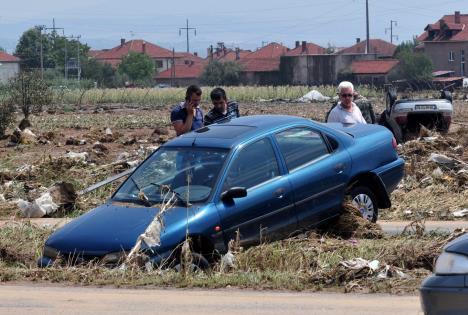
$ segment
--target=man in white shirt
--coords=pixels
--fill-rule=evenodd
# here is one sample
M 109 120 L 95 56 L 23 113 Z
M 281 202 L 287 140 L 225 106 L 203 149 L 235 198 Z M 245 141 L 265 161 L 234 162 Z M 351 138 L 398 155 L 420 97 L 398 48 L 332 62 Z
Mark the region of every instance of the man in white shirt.
M 327 122 L 335 122 L 351 124 L 361 123 L 366 124 L 366 120 L 364 119 L 362 114 L 359 108 L 353 101 L 354 87 L 352 83 L 347 81 L 344 81 L 339 84 L 338 89 L 338 93 L 340 101 L 331 111 L 328 117 Z

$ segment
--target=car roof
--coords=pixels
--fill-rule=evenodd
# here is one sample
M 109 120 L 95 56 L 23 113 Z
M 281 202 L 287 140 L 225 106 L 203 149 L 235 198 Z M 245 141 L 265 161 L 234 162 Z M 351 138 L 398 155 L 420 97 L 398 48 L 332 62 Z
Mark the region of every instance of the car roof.
M 300 124 L 305 124 L 313 126 L 318 124 L 308 119 L 293 116 L 283 115 L 253 115 L 251 116 L 245 116 L 233 119 L 228 121 L 207 126 L 180 136 L 164 144 L 164 146 L 187 146 L 212 147 L 229 149 L 252 138 L 263 135 L 280 128 Z

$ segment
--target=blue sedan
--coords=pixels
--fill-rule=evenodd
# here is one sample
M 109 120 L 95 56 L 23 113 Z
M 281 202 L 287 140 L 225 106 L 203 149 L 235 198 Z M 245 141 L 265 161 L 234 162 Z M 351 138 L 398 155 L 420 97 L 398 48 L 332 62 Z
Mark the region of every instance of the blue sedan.
M 160 236 L 160 245 L 143 247 L 155 266 L 164 261 L 177 262 L 180 256 L 178 250 L 188 234 L 192 241 L 192 251 L 202 266 L 207 264 L 227 251 L 227 243 L 239 233 L 241 245 L 246 246 L 284 238 L 326 222 L 340 215 L 342 202 L 349 195 L 369 221 L 377 221 L 379 208 L 390 208 L 390 195 L 404 175 L 404 162 L 397 154 L 395 140 L 387 128 L 376 125 L 358 125 L 324 124 L 292 116 L 263 115 L 242 117 L 231 121 L 205 127 L 173 139 L 162 146 L 139 166 L 106 203 L 77 218 L 52 234 L 46 242 L 42 256 L 37 263 L 41 266 L 49 266 L 59 257 L 67 261 L 82 262 L 97 260 L 110 265 L 115 264 L 129 251 L 157 214 L 164 197 L 164 187 L 168 187 L 178 198 L 175 206 L 163 215 L 164 228 Z

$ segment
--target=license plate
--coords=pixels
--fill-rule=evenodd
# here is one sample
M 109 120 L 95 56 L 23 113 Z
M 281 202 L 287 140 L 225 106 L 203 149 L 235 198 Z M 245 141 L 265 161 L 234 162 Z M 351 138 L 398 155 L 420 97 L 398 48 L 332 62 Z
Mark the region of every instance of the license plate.
M 437 108 L 437 106 L 435 105 L 431 105 L 427 104 L 429 105 L 416 105 L 415 108 L 417 110 L 436 110 Z

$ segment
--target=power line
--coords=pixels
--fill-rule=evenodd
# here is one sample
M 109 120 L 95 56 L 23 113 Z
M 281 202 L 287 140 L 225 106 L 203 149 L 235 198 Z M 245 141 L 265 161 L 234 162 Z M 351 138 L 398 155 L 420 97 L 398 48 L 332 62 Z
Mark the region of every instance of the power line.
M 189 23 L 187 18 L 186 23 L 186 27 L 184 28 L 179 28 L 179 36 L 181 35 L 181 31 L 184 30 L 186 31 L 186 35 L 187 53 L 189 53 L 190 52 L 189 47 L 189 30 L 194 30 L 194 34 L 196 37 L 196 28 L 189 27 Z
M 386 34 L 389 29 L 390 31 L 390 42 L 393 43 L 393 38 L 397 38 L 395 39 L 398 40 L 398 35 L 393 35 L 393 26 L 397 26 L 397 21 L 393 20 L 390 20 L 390 27 L 385 29 L 385 32 Z

